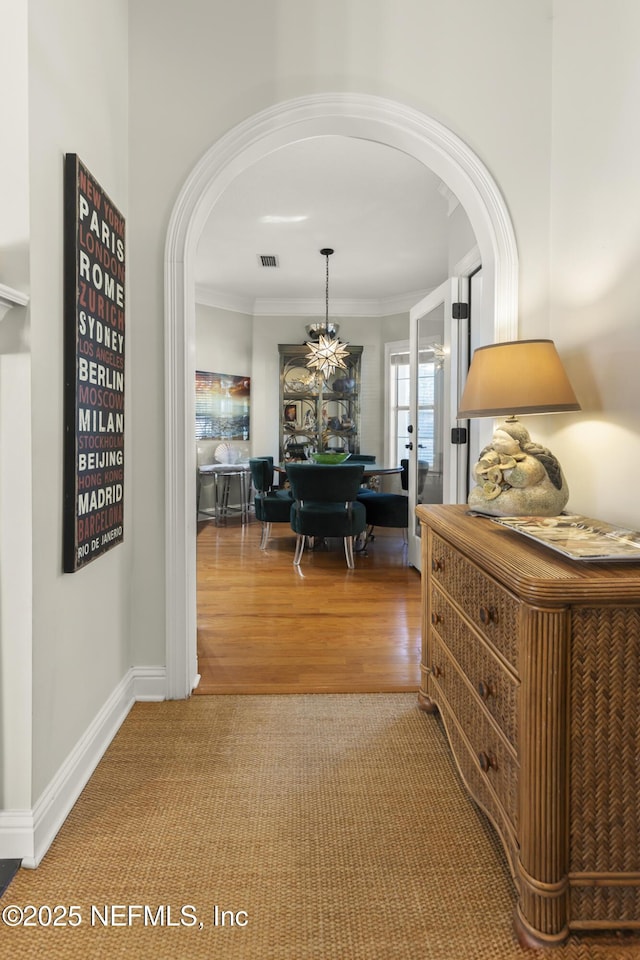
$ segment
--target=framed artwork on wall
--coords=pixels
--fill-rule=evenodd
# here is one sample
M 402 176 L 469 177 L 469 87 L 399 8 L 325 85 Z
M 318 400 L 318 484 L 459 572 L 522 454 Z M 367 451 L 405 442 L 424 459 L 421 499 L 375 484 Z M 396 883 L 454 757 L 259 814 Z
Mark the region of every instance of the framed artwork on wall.
M 125 219 L 76 154 L 66 154 L 64 166 L 64 465 L 63 540 L 63 570 L 69 573 L 76 571 L 123 541 L 125 366 Z
M 250 377 L 210 372 L 197 370 L 195 376 L 196 440 L 250 440 Z

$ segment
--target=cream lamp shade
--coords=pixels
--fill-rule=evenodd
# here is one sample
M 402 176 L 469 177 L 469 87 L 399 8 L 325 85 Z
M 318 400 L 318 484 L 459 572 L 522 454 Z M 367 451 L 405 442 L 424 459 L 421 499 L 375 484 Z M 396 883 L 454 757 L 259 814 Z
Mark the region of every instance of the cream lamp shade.
M 475 349 L 458 411 L 458 419 L 533 414 L 581 410 L 580 405 L 569 381 L 553 341 L 544 339 L 504 342 Z

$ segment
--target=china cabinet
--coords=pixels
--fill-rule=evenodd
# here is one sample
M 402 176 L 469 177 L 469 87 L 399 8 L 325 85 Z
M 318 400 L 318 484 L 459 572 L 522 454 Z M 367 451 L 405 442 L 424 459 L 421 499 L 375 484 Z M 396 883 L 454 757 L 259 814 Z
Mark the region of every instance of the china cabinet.
M 360 382 L 362 347 L 349 344 L 345 370 L 339 368 L 327 378 L 306 366 L 307 345 L 280 344 L 278 348 L 280 357 L 280 461 L 303 460 L 312 452 L 322 450 L 359 452 L 360 408 Z

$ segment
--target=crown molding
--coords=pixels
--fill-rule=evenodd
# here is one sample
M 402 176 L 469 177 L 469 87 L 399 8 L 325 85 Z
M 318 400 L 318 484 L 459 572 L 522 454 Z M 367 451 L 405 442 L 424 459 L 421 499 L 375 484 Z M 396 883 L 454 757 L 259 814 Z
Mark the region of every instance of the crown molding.
M 258 298 L 254 300 L 229 294 L 197 284 L 195 293 L 196 303 L 202 305 L 244 314 L 250 316 L 281 316 L 324 317 L 326 306 L 324 299 Z M 335 317 L 383 317 L 406 312 L 428 293 L 431 289 L 423 289 L 387 298 L 355 299 L 331 299 L 331 314 Z
M 197 304 L 249 315 L 252 315 L 254 311 L 254 299 L 252 298 L 231 294 L 200 284 L 196 284 L 195 289 L 195 300 Z
M 438 191 L 447 202 L 447 215 L 450 217 L 459 204 L 459 200 L 446 184 L 441 181 L 438 186 Z
M 478 246 L 474 245 L 454 266 L 452 272 L 452 276 L 468 276 L 476 270 L 480 268 L 482 264 L 481 252 Z

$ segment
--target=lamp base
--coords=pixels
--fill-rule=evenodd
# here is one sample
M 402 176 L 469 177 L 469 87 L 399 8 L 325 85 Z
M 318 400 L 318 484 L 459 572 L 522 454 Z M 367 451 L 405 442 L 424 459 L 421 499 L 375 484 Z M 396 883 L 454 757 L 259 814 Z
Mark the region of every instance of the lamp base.
M 514 417 L 495 428 L 491 443 L 481 452 L 479 459 L 472 472 L 477 485 L 469 493 L 468 504 L 473 509 L 492 516 L 556 516 L 562 513 L 568 501 L 569 493 L 565 479 L 557 459 L 548 449 L 532 441 L 526 428 Z

